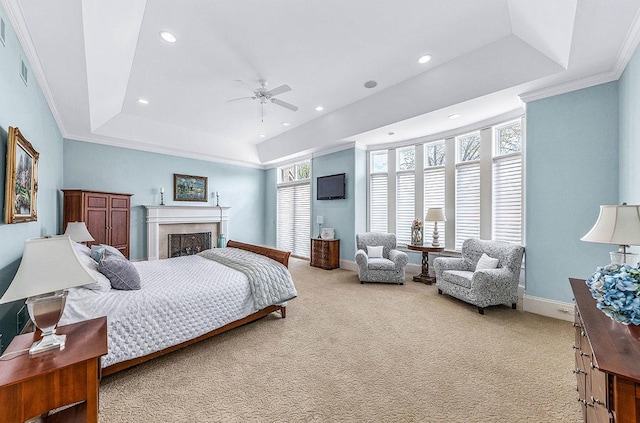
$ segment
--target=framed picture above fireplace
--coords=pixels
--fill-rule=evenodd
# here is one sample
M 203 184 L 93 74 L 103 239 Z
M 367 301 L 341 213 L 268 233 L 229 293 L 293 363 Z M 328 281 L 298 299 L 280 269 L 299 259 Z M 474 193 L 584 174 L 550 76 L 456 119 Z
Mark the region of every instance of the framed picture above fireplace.
M 207 177 L 178 174 L 174 174 L 174 201 L 183 201 L 208 202 L 208 179 Z

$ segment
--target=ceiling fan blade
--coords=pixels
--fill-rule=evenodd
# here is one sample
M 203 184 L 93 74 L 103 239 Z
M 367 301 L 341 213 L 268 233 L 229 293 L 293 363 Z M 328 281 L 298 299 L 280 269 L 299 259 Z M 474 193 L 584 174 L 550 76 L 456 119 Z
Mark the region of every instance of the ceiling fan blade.
M 285 84 L 268 91 L 265 93 L 271 96 L 275 96 L 292 90 L 291 89 L 288 85 Z
M 226 102 L 234 102 L 234 101 L 250 99 L 254 100 L 257 98 L 254 96 L 248 96 L 246 97 L 242 97 L 230 99 L 226 100 Z
M 241 85 L 246 88 L 255 93 L 256 89 L 252 87 L 247 83 L 241 80 L 235 80 L 233 81 L 240 85 Z
M 299 109 L 298 106 L 291 104 L 275 98 L 271 98 L 270 101 L 275 104 L 293 111 L 295 112 L 296 111 Z

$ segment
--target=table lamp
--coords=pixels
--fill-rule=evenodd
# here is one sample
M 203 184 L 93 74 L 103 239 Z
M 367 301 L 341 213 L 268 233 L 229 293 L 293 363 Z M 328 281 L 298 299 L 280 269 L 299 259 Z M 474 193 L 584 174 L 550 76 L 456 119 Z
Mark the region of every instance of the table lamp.
M 32 321 L 42 331 L 42 339 L 33 343 L 29 351 L 30 355 L 54 349 L 63 349 L 65 345 L 66 335 L 56 335 L 56 327 L 65 308 L 67 293 L 66 288 L 88 284 L 96 282 L 94 278 L 82 264 L 75 251 L 68 235 L 31 239 L 26 241 L 24 251 L 20 265 L 16 274 L 8 289 L 0 299 L 0 304 L 11 302 L 27 298 L 26 304 Z
M 85 222 L 68 222 L 67 227 L 65 231 L 65 235 L 69 235 L 71 240 L 79 243 L 96 241 L 96 240 L 92 237 L 87 228 Z
M 628 205 L 624 203 L 621 205 L 601 205 L 599 216 L 595 224 L 588 233 L 581 238 L 581 240 L 591 242 L 613 244 L 619 244 L 618 250 L 614 252 L 610 252 L 611 263 L 618 264 L 628 264 L 634 267 L 637 266 L 639 255 L 631 252 L 627 252 L 627 247 L 631 245 L 640 245 L 640 205 Z
M 439 236 L 437 224 L 438 222 L 447 221 L 442 207 L 433 207 L 428 209 L 425 219 L 426 222 L 434 222 L 434 228 L 432 238 L 432 247 L 440 247 L 439 240 Z

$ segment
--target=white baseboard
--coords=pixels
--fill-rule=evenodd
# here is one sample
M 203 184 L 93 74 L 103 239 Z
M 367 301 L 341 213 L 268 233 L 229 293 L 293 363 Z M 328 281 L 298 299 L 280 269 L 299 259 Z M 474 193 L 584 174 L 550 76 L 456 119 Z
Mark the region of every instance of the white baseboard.
M 574 304 L 557 301 L 533 296 L 525 295 L 523 299 L 523 310 L 529 312 L 545 316 L 572 322 L 574 321 Z

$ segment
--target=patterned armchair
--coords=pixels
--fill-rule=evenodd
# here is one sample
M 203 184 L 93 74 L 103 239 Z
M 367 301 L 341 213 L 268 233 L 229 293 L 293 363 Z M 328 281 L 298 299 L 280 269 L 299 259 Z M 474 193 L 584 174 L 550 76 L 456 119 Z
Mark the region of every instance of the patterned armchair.
M 356 234 L 356 244 L 357 250 L 355 254 L 355 260 L 358 266 L 358 275 L 361 283 L 370 282 L 379 282 L 403 284 L 405 280 L 405 267 L 408 262 L 408 255 L 404 252 L 400 251 L 396 249 L 396 238 L 395 234 L 374 233 L 364 233 L 360 234 Z M 381 257 L 369 257 L 368 251 L 368 247 L 379 247 L 383 247 Z
M 462 246 L 462 258 L 449 258 L 439 257 L 434 260 L 435 275 L 439 294 L 445 293 L 452 296 L 477 306 L 479 314 L 484 314 L 484 307 L 501 304 L 511 304 L 515 310 L 518 297 L 517 293 L 524 248 L 518 244 L 496 241 L 488 241 L 477 239 L 466 239 Z M 494 259 L 498 259 L 497 268 L 475 269 L 483 253 Z

